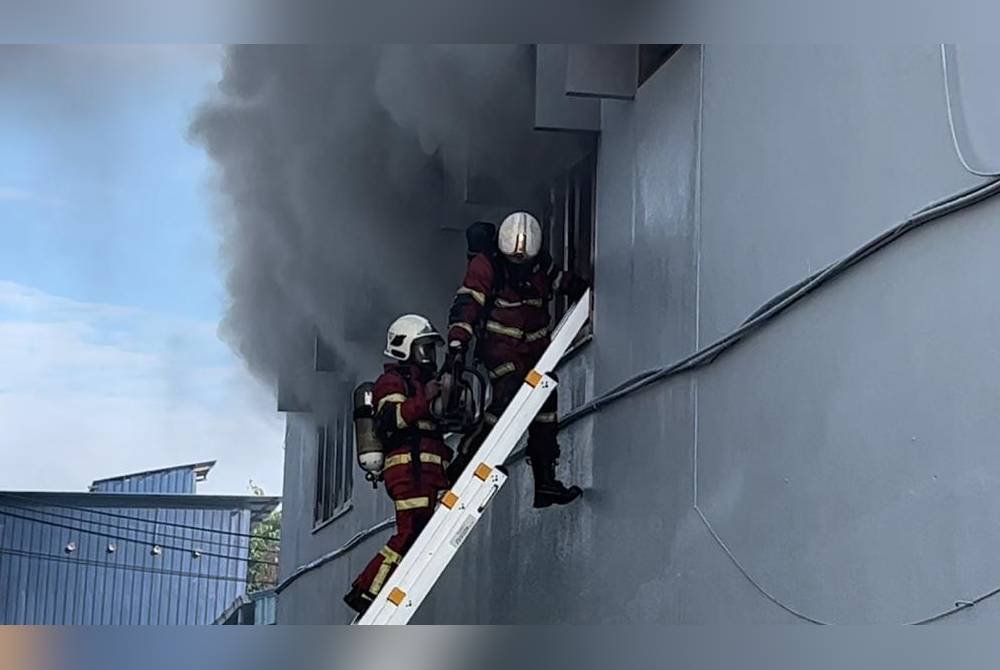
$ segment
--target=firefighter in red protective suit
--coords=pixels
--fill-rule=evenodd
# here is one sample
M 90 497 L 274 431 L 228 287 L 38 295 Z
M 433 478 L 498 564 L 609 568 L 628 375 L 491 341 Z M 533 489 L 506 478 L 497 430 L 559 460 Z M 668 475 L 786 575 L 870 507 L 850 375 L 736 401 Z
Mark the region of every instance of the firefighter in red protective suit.
M 485 413 L 482 429 L 464 439 L 448 473 L 451 481 L 455 481 L 496 422 L 550 342 L 549 300 L 558 292 L 577 300 L 588 287 L 583 280 L 570 272 L 559 270 L 547 254 L 541 252 L 542 232 L 539 222 L 528 213 L 518 212 L 506 217 L 499 229 L 496 244 L 499 254 L 476 253 L 471 256 L 465 277 L 453 300 L 449 322 L 449 357 L 463 358 L 472 338 L 476 336 L 476 355 L 486 367 L 491 380 L 492 400 Z M 529 428 L 527 450 L 534 480 L 534 507 L 569 503 L 582 493 L 578 486 L 567 487 L 555 477 L 555 468 L 559 455 L 556 393 L 552 392 Z
M 344 600 L 354 610 L 363 613 L 378 594 L 385 582 L 431 517 L 439 496 L 449 487 L 446 470 L 453 451 L 444 444 L 442 434 L 431 417 L 430 403 L 439 393 L 438 383 L 434 379 L 437 372 L 437 348 L 444 340 L 425 317 L 405 314 L 389 327 L 385 354 L 395 361 L 385 365 L 384 371 L 375 382 L 372 401 L 375 407 L 375 431 L 383 445 L 385 457 L 382 474 L 388 493 L 395 505 L 396 532 L 356 579 Z

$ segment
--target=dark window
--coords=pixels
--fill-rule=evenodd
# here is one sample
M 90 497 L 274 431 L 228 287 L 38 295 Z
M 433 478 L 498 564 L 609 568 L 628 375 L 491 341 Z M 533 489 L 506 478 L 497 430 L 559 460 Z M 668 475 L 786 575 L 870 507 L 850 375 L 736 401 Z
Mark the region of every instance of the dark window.
M 572 271 L 593 285 L 594 275 L 594 239 L 596 195 L 596 154 L 591 154 L 578 163 L 551 186 L 547 223 L 548 230 L 547 247 L 557 267 Z M 567 297 L 557 295 L 553 301 L 553 323 L 557 323 L 571 306 Z M 578 342 L 592 333 L 591 323 L 587 323 L 578 337 Z
M 317 471 L 314 522 L 319 525 L 334 517 L 345 508 L 351 499 L 353 484 L 353 444 L 352 423 L 344 414 L 335 420 L 317 428 Z

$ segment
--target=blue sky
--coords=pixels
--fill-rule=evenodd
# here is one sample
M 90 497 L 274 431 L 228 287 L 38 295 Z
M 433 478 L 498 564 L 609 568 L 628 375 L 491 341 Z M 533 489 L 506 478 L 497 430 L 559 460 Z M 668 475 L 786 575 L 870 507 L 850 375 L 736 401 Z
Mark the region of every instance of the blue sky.
M 211 188 L 211 166 L 202 151 L 185 139 L 193 108 L 209 95 L 220 74 L 222 50 L 209 46 L 56 47 L 0 48 L 0 489 L 81 489 L 94 478 L 183 462 L 219 459 L 202 491 L 244 493 L 250 476 L 270 493 L 281 492 L 281 422 L 269 390 L 256 382 L 215 333 L 226 302 L 218 251 L 220 241 L 210 218 L 222 212 Z

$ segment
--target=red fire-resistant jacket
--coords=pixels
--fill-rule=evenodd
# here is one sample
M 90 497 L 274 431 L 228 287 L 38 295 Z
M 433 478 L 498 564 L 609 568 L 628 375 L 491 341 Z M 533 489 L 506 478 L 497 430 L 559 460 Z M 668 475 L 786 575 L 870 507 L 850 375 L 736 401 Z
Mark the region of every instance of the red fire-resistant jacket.
M 398 485 L 416 479 L 416 469 L 413 463 L 414 456 L 420 456 L 420 488 L 443 489 L 449 487 L 444 470 L 454 453 L 443 441 L 442 434 L 432 417 L 425 391 L 426 382 L 422 379 L 417 367 L 410 364 L 388 363 L 374 384 L 373 397 L 376 413 L 376 427 L 385 449 L 384 479 L 391 495 Z
M 470 259 L 464 279 L 454 298 L 450 313 L 448 339 L 468 343 L 475 334 L 480 337 L 479 350 L 484 359 L 511 360 L 542 353 L 549 343 L 550 329 L 549 302 L 555 294 L 566 294 L 573 300 L 579 299 L 587 287 L 586 282 L 572 272 L 559 270 L 548 255 L 542 253 L 530 266 L 518 266 L 501 259 L 478 253 Z

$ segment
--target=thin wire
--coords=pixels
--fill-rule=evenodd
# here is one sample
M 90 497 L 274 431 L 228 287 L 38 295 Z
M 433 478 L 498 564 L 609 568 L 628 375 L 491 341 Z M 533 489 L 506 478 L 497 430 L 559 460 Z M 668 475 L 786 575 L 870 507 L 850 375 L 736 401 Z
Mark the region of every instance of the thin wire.
M 268 536 L 232 531 L 216 530 L 205 527 L 165 521 L 156 521 L 149 519 L 73 505 L 61 504 L 45 501 L 46 506 L 85 512 L 92 514 L 142 523 L 150 523 L 199 531 L 238 537 L 246 537 L 254 539 L 274 539 Z M 0 498 L 11 498 L 38 504 L 38 498 L 4 492 L 0 494 Z
M 217 540 L 201 539 L 166 533 L 153 529 L 132 528 L 107 522 L 84 519 L 70 515 L 44 510 L 38 507 L 17 505 L 0 500 L 0 506 L 11 508 L 57 518 L 69 520 L 101 527 L 149 535 L 160 538 L 177 539 L 194 543 L 200 546 L 205 545 L 213 545 L 233 549 L 244 549 L 249 545 L 245 543 L 234 543 Z M 212 533 L 217 531 L 206 530 L 199 532 Z M 280 537 L 273 537 L 272 541 L 280 541 Z
M 829 625 L 827 622 L 814 618 L 799 611 L 784 603 L 757 582 L 745 568 L 714 529 L 696 503 L 693 508 L 714 539 L 727 555 L 731 561 L 743 575 L 763 596 L 782 609 L 800 619 L 818 625 Z
M 940 48 L 944 89 L 948 122 L 953 146 L 958 158 L 964 169 L 972 174 L 983 177 L 1000 177 L 1000 171 L 988 171 L 978 170 L 972 167 L 966 159 L 962 150 L 958 139 L 954 117 L 950 86 L 948 62 L 946 45 L 941 43 Z
M 245 583 L 245 579 L 234 577 L 172 570 L 139 566 L 127 564 L 106 563 L 94 560 L 62 556 L 57 556 L 36 552 L 5 547 L 0 547 L 0 555 L 7 555 L 26 558 L 35 558 L 55 562 L 70 563 L 105 568 L 111 568 L 139 572 L 173 576 Z
M 85 529 L 74 526 L 18 514 L 0 509 L 0 515 L 32 522 L 48 526 L 66 529 L 85 534 L 98 536 L 122 542 L 130 542 L 147 546 L 157 546 L 165 550 L 182 551 L 188 553 L 197 552 L 202 557 L 208 557 L 245 562 L 253 564 L 276 565 L 274 561 L 265 561 L 237 556 L 228 556 L 224 554 L 202 551 L 197 547 L 178 547 L 140 539 L 128 538 L 108 533 Z

